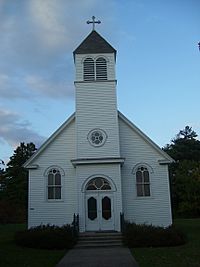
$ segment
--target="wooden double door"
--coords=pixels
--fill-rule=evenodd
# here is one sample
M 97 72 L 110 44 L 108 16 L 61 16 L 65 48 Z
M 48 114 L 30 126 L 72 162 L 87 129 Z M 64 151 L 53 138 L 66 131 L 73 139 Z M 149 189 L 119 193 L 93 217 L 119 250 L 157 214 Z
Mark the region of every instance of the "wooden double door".
M 95 192 L 91 193 L 93 192 L 86 193 L 85 209 L 86 213 L 85 215 L 86 217 L 86 231 L 107 231 L 114 230 L 114 210 L 113 205 L 114 207 L 113 198 L 113 194 L 114 193 L 110 192 L 95 191 Z

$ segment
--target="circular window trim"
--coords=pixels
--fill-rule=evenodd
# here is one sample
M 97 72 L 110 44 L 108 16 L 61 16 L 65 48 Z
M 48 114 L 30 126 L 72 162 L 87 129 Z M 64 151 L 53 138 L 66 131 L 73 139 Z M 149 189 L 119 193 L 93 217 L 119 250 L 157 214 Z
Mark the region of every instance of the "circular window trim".
M 104 145 L 107 139 L 107 135 L 105 131 L 99 128 L 94 128 L 96 129 L 93 129 L 89 132 L 87 137 L 88 141 L 90 144 L 91 145 L 95 147 L 100 147 Z M 92 141 L 92 136 L 96 133 L 94 132 L 98 132 L 102 135 L 103 139 L 101 143 L 97 144 Z

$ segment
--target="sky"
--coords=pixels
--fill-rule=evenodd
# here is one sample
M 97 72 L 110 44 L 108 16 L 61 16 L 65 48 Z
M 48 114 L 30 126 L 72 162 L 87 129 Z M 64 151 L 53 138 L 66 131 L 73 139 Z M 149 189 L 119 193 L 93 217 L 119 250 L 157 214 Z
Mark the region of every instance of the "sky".
M 75 72 L 72 52 L 91 31 L 91 25 L 85 24 L 93 15 L 103 23 L 96 26 L 96 30 L 117 50 L 116 72 L 117 76 L 117 87 L 118 109 L 157 144 L 162 147 L 169 143 L 181 129 L 188 125 L 200 135 L 200 52 L 197 45 L 200 40 L 200 0 L 171 0 L 165 1 L 159 0 L 72 0 L 0 0 L 0 158 L 7 163 L 15 148 L 22 142 L 34 142 L 38 148 L 75 110 L 74 85 Z

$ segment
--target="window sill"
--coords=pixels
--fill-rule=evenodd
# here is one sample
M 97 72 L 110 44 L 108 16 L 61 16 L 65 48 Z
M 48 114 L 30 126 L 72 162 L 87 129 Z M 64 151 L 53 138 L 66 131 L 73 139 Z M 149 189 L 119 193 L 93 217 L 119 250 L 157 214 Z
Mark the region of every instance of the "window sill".
M 152 196 L 137 196 L 134 198 L 138 200 L 139 199 L 145 200 L 143 199 L 154 199 L 154 197 Z
M 63 202 L 65 201 L 62 199 L 47 199 L 46 202 L 50 203 L 54 202 L 52 203 Z

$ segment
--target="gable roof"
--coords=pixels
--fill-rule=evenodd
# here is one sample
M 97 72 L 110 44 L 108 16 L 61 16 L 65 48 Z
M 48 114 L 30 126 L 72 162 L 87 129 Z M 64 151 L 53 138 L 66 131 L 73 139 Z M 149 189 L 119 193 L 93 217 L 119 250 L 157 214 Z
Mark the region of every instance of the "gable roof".
M 147 143 L 152 147 L 163 157 L 164 157 L 164 160 L 159 160 L 159 163 L 162 164 L 168 164 L 174 162 L 174 160 L 165 152 L 156 144 L 145 134 L 135 125 L 129 120 L 119 111 L 118 112 L 118 117 L 128 125 L 133 130 Z
M 173 162 L 174 160 L 166 153 L 156 144 L 146 135 L 136 126 L 129 120 L 119 111 L 118 112 L 118 117 L 128 125 L 133 130 L 147 143 L 151 146 L 162 156 L 163 156 L 164 160 L 160 160 L 159 163 L 162 164 L 168 164 Z M 28 169 L 35 168 L 38 166 L 31 166 L 31 165 L 33 162 L 46 148 L 65 128 L 74 120 L 75 120 L 75 113 L 73 113 L 60 127 L 56 130 L 30 158 L 24 163 L 23 167 L 27 168 Z
M 83 42 L 74 50 L 73 54 L 88 54 L 105 53 L 115 53 L 116 55 L 116 50 L 98 33 L 94 30 L 83 40 Z
M 35 153 L 23 164 L 23 167 L 28 168 L 33 168 L 35 167 L 31 166 L 32 163 L 50 143 L 65 129 L 75 118 L 75 113 L 73 113 L 57 130 L 49 137 Z

